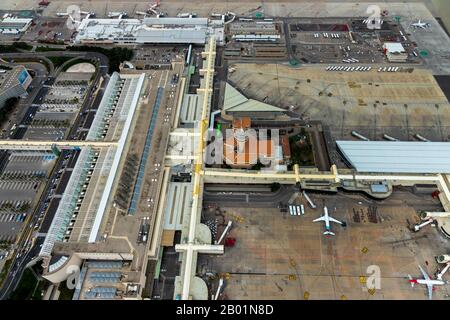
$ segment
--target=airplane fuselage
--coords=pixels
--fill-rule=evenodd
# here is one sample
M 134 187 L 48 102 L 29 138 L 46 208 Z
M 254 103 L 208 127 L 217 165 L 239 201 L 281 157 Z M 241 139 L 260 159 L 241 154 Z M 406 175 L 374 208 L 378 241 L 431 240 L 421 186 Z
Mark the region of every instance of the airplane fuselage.
M 423 285 L 444 285 L 445 283 L 444 281 L 438 280 L 432 280 L 418 279 L 414 279 L 409 281 L 412 283 L 415 283 Z
M 330 222 L 329 218 L 328 211 L 327 207 L 324 207 L 324 211 L 325 223 L 325 227 L 327 231 L 330 231 Z

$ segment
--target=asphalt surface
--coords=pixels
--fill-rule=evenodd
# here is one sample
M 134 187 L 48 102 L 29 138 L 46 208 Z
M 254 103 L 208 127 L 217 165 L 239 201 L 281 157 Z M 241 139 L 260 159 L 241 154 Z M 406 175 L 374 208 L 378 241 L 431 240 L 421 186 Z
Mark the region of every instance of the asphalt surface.
M 214 204 L 225 207 L 265 207 L 276 208 L 280 206 L 280 202 L 285 205 L 296 190 L 295 186 L 291 185 L 281 185 L 280 189 L 275 192 L 262 192 L 240 191 L 204 191 L 203 196 L 203 204 L 207 205 Z

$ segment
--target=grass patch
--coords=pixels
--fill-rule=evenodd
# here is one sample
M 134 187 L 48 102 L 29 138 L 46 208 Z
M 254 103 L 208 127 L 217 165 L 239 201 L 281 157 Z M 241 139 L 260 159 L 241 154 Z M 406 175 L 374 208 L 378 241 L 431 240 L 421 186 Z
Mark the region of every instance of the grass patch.
M 281 187 L 282 186 L 278 183 L 275 182 L 271 184 L 270 189 L 271 187 L 271 192 L 277 192 Z
M 15 290 L 12 293 L 10 297 L 11 300 L 42 300 L 42 292 L 47 286 L 46 281 L 38 279 L 36 277 L 30 268 L 26 268 L 23 273 L 19 283 Z
M 17 52 L 17 48 L 15 46 L 11 45 L 0 45 L 0 53 L 6 53 Z
M 262 163 L 258 161 L 257 164 L 253 165 L 251 168 L 251 170 L 255 170 L 259 171 L 264 167 Z
M 33 46 L 28 44 L 24 42 L 18 42 L 14 44 L 15 47 L 22 50 L 31 51 L 33 47 Z

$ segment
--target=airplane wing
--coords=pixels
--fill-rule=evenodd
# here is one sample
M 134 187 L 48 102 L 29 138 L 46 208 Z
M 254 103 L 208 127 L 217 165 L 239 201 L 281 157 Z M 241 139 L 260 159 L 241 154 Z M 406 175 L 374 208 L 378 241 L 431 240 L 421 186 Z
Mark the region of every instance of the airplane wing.
M 336 222 L 334 223 L 342 224 L 342 222 L 331 217 L 329 217 L 329 221 Z
M 425 280 L 430 280 L 430 277 L 429 276 L 419 264 L 419 268 Z
M 428 294 L 429 301 L 430 300 L 432 300 L 433 289 L 433 285 L 431 284 L 427 284 Z
M 325 217 L 323 216 L 322 216 L 318 218 L 313 220 L 313 222 L 325 221 Z

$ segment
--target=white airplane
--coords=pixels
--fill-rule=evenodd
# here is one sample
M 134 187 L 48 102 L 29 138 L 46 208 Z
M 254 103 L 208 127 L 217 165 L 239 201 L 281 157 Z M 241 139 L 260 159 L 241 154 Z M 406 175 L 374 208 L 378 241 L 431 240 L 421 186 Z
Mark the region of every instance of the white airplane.
M 419 268 L 424 278 L 425 279 L 413 279 L 411 275 L 408 274 L 409 282 L 410 282 L 412 287 L 416 284 L 426 285 L 428 290 L 428 294 L 429 300 L 432 300 L 433 286 L 441 285 L 445 285 L 447 283 L 441 280 L 435 280 L 431 279 L 429 275 L 425 272 L 423 268 L 419 265 Z
M 160 11 L 156 10 L 160 5 L 159 1 L 152 3 L 150 3 L 146 12 L 148 13 L 146 14 L 153 14 L 157 16 L 162 14 L 161 13 Z
M 415 28 L 420 28 L 425 29 L 429 27 L 430 27 L 430 23 L 422 22 L 419 18 L 419 21 L 415 23 L 410 24 Z
M 339 224 L 344 225 L 344 223 L 333 218 L 334 217 L 329 216 L 327 207 L 325 205 L 324 210 L 324 215 L 312 221 L 315 222 L 324 221 L 325 223 L 325 229 L 326 229 L 323 234 L 326 235 L 335 235 L 334 233 L 330 231 L 331 227 L 330 226 L 330 222 L 334 222 Z
M 113 18 L 120 17 L 120 18 L 127 15 L 127 13 L 125 12 L 108 12 L 108 16 L 109 18 Z

